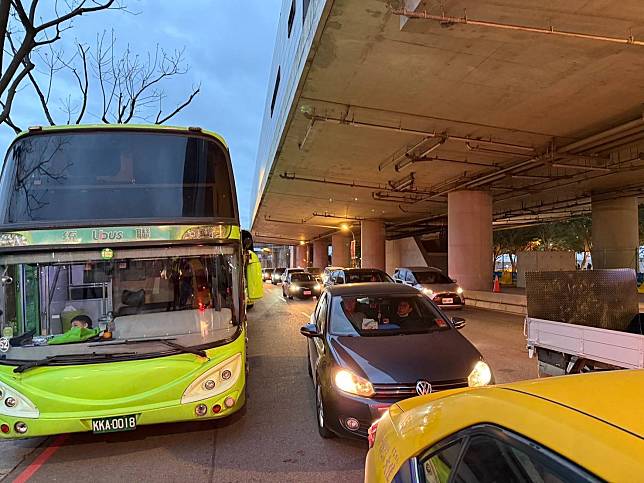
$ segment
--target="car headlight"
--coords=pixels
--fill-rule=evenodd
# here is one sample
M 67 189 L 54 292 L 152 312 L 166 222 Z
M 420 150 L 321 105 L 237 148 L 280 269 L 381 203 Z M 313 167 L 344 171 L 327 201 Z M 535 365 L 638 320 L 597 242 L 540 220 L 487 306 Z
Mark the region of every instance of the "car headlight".
M 27 398 L 11 387 L 0 382 L 0 415 L 27 418 L 38 418 L 40 414 L 36 406 Z
M 181 399 L 181 404 L 204 400 L 222 393 L 230 389 L 238 380 L 242 371 L 242 354 L 238 353 L 227 359 L 208 370 L 195 379 L 185 391 Z
M 463 293 L 463 289 L 460 287 L 458 287 L 456 291 L 457 293 L 457 294 L 461 295 Z
M 432 293 L 434 293 L 432 289 L 427 288 L 423 288 L 422 291 L 424 294 L 429 296 L 434 294 Z
M 468 377 L 468 386 L 473 387 L 488 385 L 491 381 L 492 375 L 490 368 L 486 363 L 482 361 L 478 361 L 472 371 Z
M 360 396 L 369 397 L 373 396 L 375 392 L 371 383 L 367 380 L 345 369 L 340 369 L 335 373 L 334 381 L 337 388 L 348 393 Z
M 291 284 L 290 289 L 290 291 L 295 291 L 299 290 L 299 286 L 296 284 Z
M 316 283 L 314 287 L 314 290 L 321 290 L 321 285 L 318 283 Z

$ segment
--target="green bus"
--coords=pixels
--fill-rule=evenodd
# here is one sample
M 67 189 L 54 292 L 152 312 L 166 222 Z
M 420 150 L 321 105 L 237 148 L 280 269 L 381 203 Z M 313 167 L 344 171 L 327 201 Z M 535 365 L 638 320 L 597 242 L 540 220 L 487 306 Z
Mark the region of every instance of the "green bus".
M 261 297 L 261 270 L 248 232 L 241 231 L 229 150 L 221 136 L 201 129 L 158 126 L 97 125 L 33 128 L 18 135 L 7 151 L 0 179 L 0 438 L 15 438 L 88 431 L 97 433 L 132 430 L 142 425 L 226 417 L 244 407 L 247 370 L 246 349 L 246 306 Z

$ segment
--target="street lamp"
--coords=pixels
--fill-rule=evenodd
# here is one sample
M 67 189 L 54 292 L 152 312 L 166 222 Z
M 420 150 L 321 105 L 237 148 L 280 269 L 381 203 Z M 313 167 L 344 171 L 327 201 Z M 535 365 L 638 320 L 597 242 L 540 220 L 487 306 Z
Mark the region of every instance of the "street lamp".
M 355 255 L 356 245 L 355 236 L 349 224 L 343 222 L 340 226 L 340 230 L 343 232 L 347 232 L 351 233 L 352 239 L 352 248 L 351 253 L 352 257 L 352 265 L 356 264 L 355 263 Z

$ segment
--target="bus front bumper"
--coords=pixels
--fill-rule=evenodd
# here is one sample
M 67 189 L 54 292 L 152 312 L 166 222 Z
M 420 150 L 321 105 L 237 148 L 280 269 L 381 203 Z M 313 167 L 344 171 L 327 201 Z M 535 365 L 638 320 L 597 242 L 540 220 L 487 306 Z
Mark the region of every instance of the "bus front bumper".
M 106 430 L 104 425 L 96 426 L 103 432 L 115 432 L 131 430 L 141 426 L 177 422 L 192 422 L 217 419 L 229 416 L 243 408 L 245 401 L 245 392 L 243 384 L 236 384 L 229 391 L 211 398 L 184 404 L 178 403 L 155 408 L 121 408 L 99 414 L 93 414 L 89 417 L 59 417 L 49 418 L 45 415 L 37 418 L 12 417 L 0 414 L 0 440 L 48 436 L 58 434 L 93 431 L 95 426 L 92 421 L 122 417 L 136 418 L 135 428 L 118 428 Z M 198 409 L 203 410 L 202 405 L 206 407 L 206 412 L 202 415 L 198 415 Z

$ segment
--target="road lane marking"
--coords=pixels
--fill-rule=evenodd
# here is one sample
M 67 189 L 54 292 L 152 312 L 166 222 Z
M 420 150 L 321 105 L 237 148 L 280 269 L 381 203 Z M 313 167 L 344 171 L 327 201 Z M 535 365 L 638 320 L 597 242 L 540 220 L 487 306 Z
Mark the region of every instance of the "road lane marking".
M 69 435 L 64 434 L 56 437 L 50 446 L 45 449 L 39 456 L 20 473 L 14 481 L 14 483 L 25 483 L 44 465 L 65 442 Z
M 304 315 L 305 317 L 310 318 L 311 316 L 311 314 L 306 313 L 302 311 L 300 313 Z
M 285 302 L 287 302 L 287 301 L 284 297 L 280 297 L 278 298 Z

